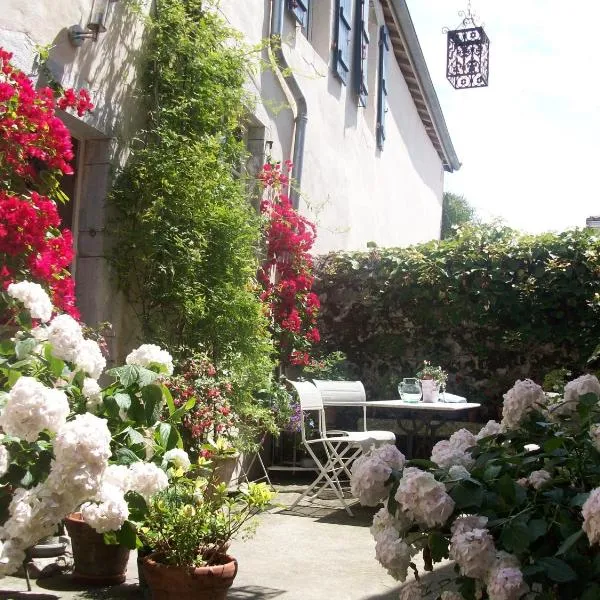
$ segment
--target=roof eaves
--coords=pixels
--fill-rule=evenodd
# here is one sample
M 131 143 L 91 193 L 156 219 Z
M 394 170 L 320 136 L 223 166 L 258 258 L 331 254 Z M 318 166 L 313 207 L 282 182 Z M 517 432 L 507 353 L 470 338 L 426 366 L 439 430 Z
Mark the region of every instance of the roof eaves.
M 426 130 L 434 146 L 440 155 L 446 171 L 451 172 L 457 171 L 461 165 L 453 145 L 437 95 L 433 85 L 408 7 L 405 0 L 382 0 L 386 20 L 391 31 L 391 40 L 397 60 Z

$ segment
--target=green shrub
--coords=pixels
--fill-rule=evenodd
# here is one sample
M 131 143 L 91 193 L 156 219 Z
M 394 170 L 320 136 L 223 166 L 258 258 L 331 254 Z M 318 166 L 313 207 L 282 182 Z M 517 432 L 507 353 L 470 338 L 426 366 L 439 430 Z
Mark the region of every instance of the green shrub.
M 227 369 L 243 404 L 251 401 L 252 390 L 267 386 L 272 368 L 270 339 L 255 284 L 258 250 L 261 239 L 260 219 L 247 197 L 244 181 L 236 174 L 246 155 L 240 133 L 252 102 L 243 87 L 252 64 L 250 52 L 239 40 L 239 35 L 227 26 L 212 2 L 201 0 L 158 0 L 155 13 L 149 23 L 144 94 L 148 101 L 147 129 L 140 134 L 127 164 L 118 177 L 110 198 L 116 215 L 112 228 L 115 239 L 112 263 L 119 286 L 124 290 L 139 318 L 144 338 L 166 346 L 180 358 L 202 349 L 217 363 Z
M 368 252 L 328 254 L 316 266 L 317 290 L 323 304 L 319 325 L 326 348 L 343 351 L 355 366 L 372 397 L 396 397 L 396 384 L 401 378 L 414 375 L 425 358 L 449 371 L 448 390 L 475 400 L 497 403 L 515 379 L 530 377 L 541 383 L 545 375 L 553 369 L 564 368 L 577 375 L 584 370 L 600 333 L 600 241 L 590 231 L 569 231 L 559 234 L 523 235 L 507 228 L 491 226 L 467 226 L 454 239 L 399 249 L 375 248 Z

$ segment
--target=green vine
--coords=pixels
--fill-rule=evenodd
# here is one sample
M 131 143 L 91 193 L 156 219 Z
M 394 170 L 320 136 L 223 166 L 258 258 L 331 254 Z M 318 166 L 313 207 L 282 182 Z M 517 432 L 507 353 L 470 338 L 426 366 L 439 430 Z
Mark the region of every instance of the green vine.
M 233 372 L 243 399 L 249 401 L 252 391 L 267 384 L 272 370 L 271 343 L 254 281 L 261 235 L 260 219 L 247 197 L 245 182 L 236 174 L 244 160 L 243 125 L 251 107 L 251 98 L 243 87 L 252 64 L 251 52 L 241 42 L 239 34 L 227 26 L 213 2 L 205 0 L 158 0 L 148 28 L 150 34 L 146 57 L 147 66 L 143 92 L 147 101 L 148 123 L 110 195 L 115 212 L 113 231 L 116 240 L 111 262 L 120 288 L 124 290 L 140 321 L 144 338 L 166 346 L 181 357 L 203 348 L 213 360 Z

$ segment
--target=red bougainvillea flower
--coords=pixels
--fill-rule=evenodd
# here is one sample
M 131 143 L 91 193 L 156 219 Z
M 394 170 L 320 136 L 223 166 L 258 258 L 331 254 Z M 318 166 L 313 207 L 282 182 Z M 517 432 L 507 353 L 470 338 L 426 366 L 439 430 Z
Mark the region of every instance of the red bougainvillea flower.
M 56 307 L 78 318 L 79 314 L 75 306 L 75 286 L 67 269 L 73 260 L 73 241 L 71 233 L 66 229 L 60 229 L 60 219 L 55 201 L 42 192 L 53 187 L 45 185 L 48 180 L 66 174 L 73 174 L 71 163 L 74 157 L 70 132 L 56 114 L 56 108 L 76 110 L 80 117 L 93 108 L 88 91 L 67 89 L 57 98 L 50 88 L 36 89 L 29 78 L 11 64 L 12 54 L 0 47 L 0 172 L 2 176 L 0 195 L 0 283 L 4 289 L 14 280 L 28 279 L 44 285 L 49 292 Z
M 265 231 L 267 254 L 257 278 L 262 287 L 260 298 L 265 304 L 265 312 L 272 320 L 272 332 L 280 353 L 280 359 L 283 364 L 306 365 L 311 363 L 310 352 L 312 344 L 320 342 L 320 334 L 315 325 L 320 305 L 318 297 L 312 290 L 314 279 L 312 275 L 313 262 L 309 253 L 315 241 L 316 231 L 315 225 L 296 211 L 284 191 L 289 181 L 288 173 L 294 165 L 289 161 L 285 161 L 283 170 L 280 163 L 266 163 L 259 177 L 265 187 L 260 207 L 261 212 L 265 217 Z

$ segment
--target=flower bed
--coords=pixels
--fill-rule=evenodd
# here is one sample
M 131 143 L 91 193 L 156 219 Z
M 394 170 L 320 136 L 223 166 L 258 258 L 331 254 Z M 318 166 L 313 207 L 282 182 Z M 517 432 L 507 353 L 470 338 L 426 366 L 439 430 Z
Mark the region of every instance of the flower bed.
M 418 582 L 405 589 L 405 598 L 418 598 L 427 591 L 418 585 L 420 575 L 412 558 L 422 553 L 426 571 L 435 563 L 449 558 L 455 561 L 455 577 L 440 588 L 443 600 L 486 598 L 492 600 L 545 599 L 550 600 L 591 599 L 600 597 L 600 438 L 600 384 L 595 376 L 584 375 L 566 385 L 562 398 L 549 397 L 531 380 L 518 381 L 504 396 L 502 423 L 490 421 L 476 435 L 463 428 L 434 446 L 430 460 L 408 460 L 393 446 L 384 447 L 358 459 L 352 467 L 352 491 L 363 504 L 375 506 L 383 501 L 385 505 L 375 516 L 371 530 L 376 541 L 376 557 L 394 578 L 404 581 L 412 568 Z

